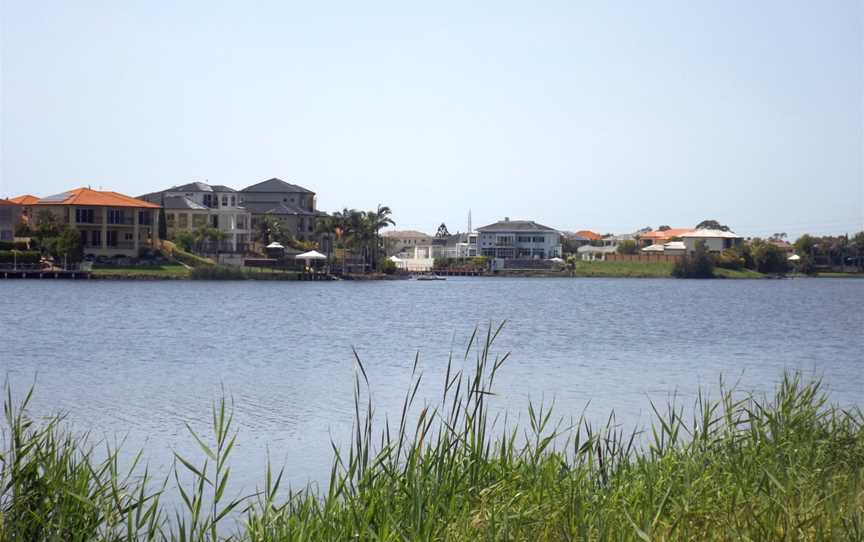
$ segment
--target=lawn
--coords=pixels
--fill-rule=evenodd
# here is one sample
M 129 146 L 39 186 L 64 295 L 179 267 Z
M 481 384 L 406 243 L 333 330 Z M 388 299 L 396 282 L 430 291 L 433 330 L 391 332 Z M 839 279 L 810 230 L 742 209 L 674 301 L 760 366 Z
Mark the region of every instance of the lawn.
M 166 263 L 158 266 L 136 267 L 102 267 L 94 266 L 91 276 L 95 278 L 118 279 L 183 279 L 189 277 L 189 270 L 184 266 L 178 263 Z
M 597 261 L 593 262 L 577 261 L 575 272 L 576 276 L 585 277 L 629 277 L 652 278 L 669 278 L 674 264 L 665 262 L 642 262 L 620 261 Z
M 715 267 L 714 272 L 715 277 L 722 278 L 745 279 L 752 279 L 765 278 L 765 275 L 756 271 L 748 269 L 735 270 Z

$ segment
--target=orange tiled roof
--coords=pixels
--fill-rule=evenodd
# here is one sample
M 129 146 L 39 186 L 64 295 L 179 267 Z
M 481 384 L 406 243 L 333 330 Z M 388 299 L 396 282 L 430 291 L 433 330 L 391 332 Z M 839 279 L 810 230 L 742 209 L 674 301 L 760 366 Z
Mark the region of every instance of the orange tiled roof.
M 122 207 L 150 208 L 157 209 L 161 206 L 157 204 L 134 198 L 112 191 L 99 191 L 88 188 L 78 188 L 63 193 L 39 199 L 37 205 L 70 205 L 93 206 Z
M 32 205 L 38 202 L 39 198 L 32 195 L 27 194 L 8 199 L 12 202 L 19 205 Z
M 642 240 L 643 239 L 662 241 L 668 240 L 674 237 L 678 237 L 694 231 L 692 228 L 672 228 L 664 231 L 655 230 L 641 235 Z
M 17 205 L 17 204 L 9 200 L 4 199 L 0 198 L 0 205 L 7 205 L 5 206 Z
M 601 240 L 602 236 L 592 231 L 588 230 L 581 230 L 574 233 L 577 235 L 593 241 Z

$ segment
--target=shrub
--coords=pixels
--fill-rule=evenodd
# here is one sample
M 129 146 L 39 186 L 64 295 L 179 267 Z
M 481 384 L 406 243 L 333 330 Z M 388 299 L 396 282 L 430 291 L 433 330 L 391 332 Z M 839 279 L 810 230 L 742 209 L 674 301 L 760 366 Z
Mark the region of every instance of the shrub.
M 391 275 L 395 273 L 397 269 L 395 262 L 389 259 L 386 259 L 381 262 L 380 267 L 381 270 L 384 274 Z
M 434 260 L 433 267 L 437 269 L 445 269 L 449 267 L 449 262 L 448 258 L 444 257 L 435 257 Z
M 769 242 L 757 239 L 751 245 L 754 265 L 756 270 L 762 273 L 771 273 L 782 274 L 787 272 L 789 268 L 786 252 L 779 247 Z
M 186 230 L 182 230 L 175 233 L 172 239 L 176 246 L 183 250 L 187 252 L 191 252 L 196 241 L 195 235 L 190 231 Z
M 695 251 L 691 254 L 685 254 L 677 260 L 673 268 L 672 275 L 678 278 L 713 278 L 714 260 L 707 250 L 704 242 L 697 242 Z
M 0 241 L 0 250 L 6 251 L 7 250 L 12 250 L 25 251 L 29 250 L 28 242 L 24 241 Z
M 617 249 L 617 254 L 632 255 L 637 253 L 638 249 L 636 242 L 630 240 L 626 240 L 618 244 Z
M 739 270 L 743 268 L 745 264 L 745 259 L 738 250 L 731 248 L 723 251 L 716 259 L 716 266 L 721 268 Z
M 76 229 L 68 226 L 64 226 L 58 230 L 57 234 L 53 236 L 43 237 L 40 244 L 43 250 L 49 253 L 56 262 L 62 262 L 71 263 L 80 262 L 84 256 L 84 252 L 80 232 Z
M 0 263 L 7 264 L 11 264 L 15 263 L 20 264 L 38 264 L 41 260 L 41 256 L 39 252 L 35 251 L 0 250 Z

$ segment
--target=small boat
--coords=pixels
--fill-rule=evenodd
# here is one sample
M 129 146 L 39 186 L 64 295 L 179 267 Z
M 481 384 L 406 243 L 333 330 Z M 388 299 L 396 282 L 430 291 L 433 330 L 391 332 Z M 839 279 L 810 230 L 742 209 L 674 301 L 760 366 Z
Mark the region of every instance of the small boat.
M 446 277 L 440 276 L 433 274 L 429 275 L 419 275 L 414 278 L 417 280 L 427 281 L 438 280 L 446 280 Z

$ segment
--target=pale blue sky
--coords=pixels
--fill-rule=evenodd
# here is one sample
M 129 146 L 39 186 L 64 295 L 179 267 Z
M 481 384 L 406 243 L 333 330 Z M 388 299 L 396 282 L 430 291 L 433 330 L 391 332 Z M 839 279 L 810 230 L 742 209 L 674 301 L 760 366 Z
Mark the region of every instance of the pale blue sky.
M 647 225 L 691 226 L 703 218 L 716 218 L 744 234 L 853 231 L 864 224 L 864 2 L 852 1 L 487 2 L 438 2 L 423 8 L 400 2 L 29 1 L 2 0 L 2 157 L 0 196 L 45 195 L 85 184 L 134 195 L 195 180 L 241 187 L 275 176 L 316 190 L 322 210 L 390 204 L 399 227 L 432 231 L 444 220 L 452 230 L 465 229 L 468 209 L 472 208 L 475 227 L 506 216 L 533 219 L 557 228 L 623 232 Z

